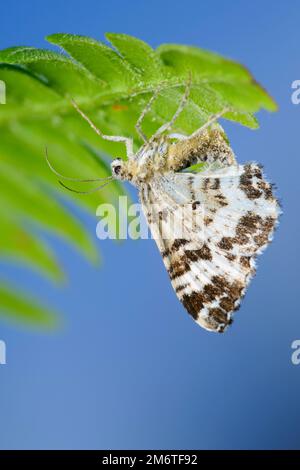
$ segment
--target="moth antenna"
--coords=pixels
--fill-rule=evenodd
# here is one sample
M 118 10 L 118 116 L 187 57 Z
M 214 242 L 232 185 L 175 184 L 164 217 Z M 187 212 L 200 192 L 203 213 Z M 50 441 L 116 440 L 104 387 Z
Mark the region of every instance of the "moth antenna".
M 90 194 L 96 192 L 101 189 L 103 188 L 113 181 L 113 177 L 111 176 L 109 181 L 93 189 L 86 191 L 79 191 L 74 189 L 67 186 L 61 181 L 58 182 L 66 189 L 72 192 L 80 194 Z
M 71 181 L 76 182 L 89 182 L 104 181 L 110 178 L 110 176 L 102 178 L 84 179 L 68 177 L 59 173 L 53 166 L 50 162 L 48 155 L 48 150 L 46 146 L 45 149 L 45 158 L 48 165 L 50 169 L 54 174 L 60 178 Z

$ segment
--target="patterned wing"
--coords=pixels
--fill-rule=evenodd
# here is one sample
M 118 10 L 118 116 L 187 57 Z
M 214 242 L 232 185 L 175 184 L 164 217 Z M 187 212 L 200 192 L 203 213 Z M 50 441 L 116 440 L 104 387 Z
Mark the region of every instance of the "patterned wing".
M 266 181 L 259 166 L 254 163 L 244 165 L 235 165 L 211 172 L 207 171 L 197 174 L 171 173 L 156 180 L 142 189 L 140 195 L 142 204 L 153 235 L 161 252 L 173 286 L 178 297 L 188 312 L 198 324 L 210 331 L 223 332 L 232 321 L 232 313 L 238 309 L 242 297 L 251 278 L 255 272 L 255 259 L 272 239 L 273 232 L 280 213 L 279 205 L 273 194 L 272 185 Z

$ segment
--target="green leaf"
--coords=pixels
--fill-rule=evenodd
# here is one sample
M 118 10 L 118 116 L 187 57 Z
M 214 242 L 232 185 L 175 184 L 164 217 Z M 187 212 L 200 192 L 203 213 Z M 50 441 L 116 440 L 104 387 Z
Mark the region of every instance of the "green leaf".
M 141 77 L 144 82 L 150 81 L 151 82 L 155 81 L 160 82 L 162 77 L 166 73 L 164 64 L 150 46 L 146 43 L 134 37 L 124 34 L 119 34 L 107 33 L 106 37 L 137 74 Z
M 203 163 L 198 163 L 189 167 L 182 171 L 183 173 L 187 172 L 188 173 L 194 172 L 197 173 L 202 171 L 205 166 L 205 164 Z
M 243 111 L 255 112 L 262 108 L 272 111 L 276 111 L 277 107 L 276 103 L 254 79 L 248 70 L 243 66 L 231 60 L 224 58 L 217 54 L 195 47 L 170 44 L 166 44 L 159 47 L 157 51 L 163 61 L 168 66 L 169 72 L 177 76 L 185 76 L 188 72 L 192 73 L 193 79 L 198 85 L 207 84 L 211 90 L 219 93 L 219 97 L 232 106 Z
M 32 326 L 50 329 L 52 329 L 58 325 L 58 318 L 48 309 L 42 306 L 42 305 L 23 293 L 20 292 L 15 288 L 4 283 L 0 284 L 0 317 L 6 318 Z
M 114 90 L 121 90 L 126 89 L 130 85 L 133 74 L 127 63 L 114 51 L 106 45 L 93 39 L 83 36 L 64 34 L 56 34 L 47 37 L 48 41 L 61 47 L 73 57 L 77 62 L 81 64 L 96 77 L 101 80 L 103 85 Z
M 80 218 L 81 210 L 95 215 L 98 204 L 108 202 L 117 203 L 118 196 L 126 194 L 124 187 L 115 181 L 98 193 L 82 196 L 64 190 L 46 164 L 45 151 L 46 145 L 51 163 L 62 174 L 76 178 L 101 178 L 110 174 L 109 158 L 126 157 L 125 146 L 120 143 L 106 141 L 100 138 L 74 109 L 71 103 L 72 97 L 100 130 L 106 134 L 132 137 L 136 150 L 141 144 L 134 125 L 159 84 L 160 93 L 143 122 L 143 130 L 149 137 L 161 125 L 172 117 L 184 92 L 188 77 L 193 77 L 189 101 L 174 125 L 173 131 L 189 134 L 205 123 L 211 115 L 220 112 L 227 106 L 231 109 L 223 117 L 254 129 L 259 125 L 254 113 L 262 109 L 275 112 L 276 104 L 245 67 L 234 61 L 196 47 L 170 44 L 163 45 L 154 50 L 142 40 L 123 34 L 110 33 L 106 35 L 110 45 L 85 36 L 59 33 L 47 37 L 48 41 L 60 48 L 58 52 L 30 47 L 14 47 L 0 51 L 0 79 L 5 82 L 7 91 L 6 104 L 0 106 L 0 183 L 1 187 L 0 210 L 1 223 L 0 242 L 0 255 L 15 263 L 20 262 L 56 281 L 62 281 L 65 275 L 53 250 L 41 234 L 48 231 L 72 244 L 90 261 L 95 262 L 99 259 L 95 238 L 87 232 Z M 2 303 L 7 314 L 20 319 L 39 320 L 40 307 L 35 307 L 16 292 L 0 286 L 0 310 Z M 73 183 L 73 188 L 84 189 L 88 187 Z M 70 210 L 70 206 L 80 207 L 80 211 Z
M 46 85 L 62 95 L 67 95 L 88 96 L 92 97 L 98 90 L 100 86 L 99 82 L 83 67 L 78 64 L 73 62 L 63 55 L 50 51 L 38 49 L 21 47 L 0 51 L 0 62 L 11 64 L 16 64 L 25 66 L 27 70 L 44 81 Z
M 18 220 L 12 217 L 10 213 L 3 211 L 1 206 L 0 210 L 1 226 L 1 234 L 0 257 L 16 263 L 22 263 L 38 272 L 47 276 L 52 280 L 59 282 L 65 279 L 65 275 L 60 266 L 55 254 L 51 248 L 45 241 L 42 241 L 31 233 L 29 227 L 21 227 Z M 36 262 L 38 259 L 38 265 Z

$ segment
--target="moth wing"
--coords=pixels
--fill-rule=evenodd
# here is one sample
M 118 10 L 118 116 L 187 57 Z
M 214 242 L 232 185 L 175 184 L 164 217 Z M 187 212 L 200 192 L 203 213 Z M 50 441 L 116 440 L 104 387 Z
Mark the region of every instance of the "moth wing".
M 232 321 L 232 314 L 239 306 L 242 297 L 251 278 L 255 271 L 255 258 L 270 243 L 280 212 L 279 205 L 273 194 L 271 184 L 266 181 L 259 166 L 254 163 L 246 165 L 233 166 L 213 171 L 206 171 L 196 174 L 180 173 L 164 176 L 141 190 L 141 200 L 150 228 L 160 250 L 174 289 L 178 297 L 188 312 L 198 324 L 210 331 L 223 332 Z

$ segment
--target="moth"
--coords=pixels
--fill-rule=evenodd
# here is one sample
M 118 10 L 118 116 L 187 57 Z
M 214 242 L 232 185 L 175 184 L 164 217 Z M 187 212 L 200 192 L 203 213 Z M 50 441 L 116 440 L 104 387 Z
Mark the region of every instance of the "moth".
M 152 233 L 161 254 L 175 292 L 186 310 L 199 325 L 209 331 L 223 333 L 233 320 L 233 314 L 238 308 L 256 268 L 256 258 L 266 247 L 271 240 L 280 212 L 280 207 L 273 193 L 273 188 L 263 174 L 261 166 L 253 162 L 242 165 L 238 163 L 221 127 L 216 121 L 227 112 L 228 108 L 211 117 L 208 122 L 190 135 L 176 134 L 171 132 L 173 125 L 188 101 L 190 84 L 187 85 L 179 106 L 171 120 L 163 125 L 148 140 L 141 125 L 159 91 L 154 94 L 136 123 L 136 131 L 144 143 L 138 151 L 134 153 L 132 138 L 104 135 L 73 101 L 74 107 L 102 139 L 125 143 L 127 151 L 127 161 L 116 157 L 111 164 L 112 174 L 106 184 L 113 179 L 130 181 L 139 190 L 139 198 Z M 195 173 L 190 167 L 203 163 L 202 171 Z M 178 235 L 178 226 L 182 229 Z

